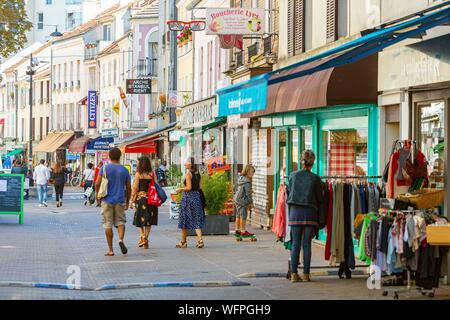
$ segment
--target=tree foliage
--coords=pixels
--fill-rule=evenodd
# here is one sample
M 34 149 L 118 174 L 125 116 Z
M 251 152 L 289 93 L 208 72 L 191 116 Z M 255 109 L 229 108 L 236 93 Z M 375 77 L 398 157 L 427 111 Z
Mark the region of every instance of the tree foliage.
M 14 53 L 23 48 L 27 40 L 26 36 L 26 32 L 32 28 L 32 23 L 28 21 L 25 6 L 24 0 L 0 0 L 0 56 L 6 57 L 13 53 Z

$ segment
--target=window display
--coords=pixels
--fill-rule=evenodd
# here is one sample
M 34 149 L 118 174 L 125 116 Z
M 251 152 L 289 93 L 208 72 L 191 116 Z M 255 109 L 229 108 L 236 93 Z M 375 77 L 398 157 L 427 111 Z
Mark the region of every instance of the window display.
M 445 156 L 444 139 L 445 107 L 444 102 L 437 102 L 421 106 L 419 110 L 420 120 L 420 143 L 421 149 L 428 161 L 428 171 L 430 174 L 430 187 L 435 188 L 444 188 L 444 168 Z

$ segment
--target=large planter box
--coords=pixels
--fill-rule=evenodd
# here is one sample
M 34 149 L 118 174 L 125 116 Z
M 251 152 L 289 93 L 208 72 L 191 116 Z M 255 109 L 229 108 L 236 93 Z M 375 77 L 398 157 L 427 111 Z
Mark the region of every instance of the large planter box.
M 205 218 L 205 226 L 203 230 L 202 228 L 202 234 L 205 235 L 229 235 L 230 230 L 229 223 L 229 216 L 225 215 L 206 215 Z M 195 230 L 188 230 L 188 236 L 194 236 L 196 235 Z

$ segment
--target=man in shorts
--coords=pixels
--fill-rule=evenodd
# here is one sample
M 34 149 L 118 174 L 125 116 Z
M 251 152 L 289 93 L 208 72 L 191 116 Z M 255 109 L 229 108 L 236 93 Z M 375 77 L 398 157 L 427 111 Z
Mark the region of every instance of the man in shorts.
M 128 251 L 124 243 L 126 216 L 125 212 L 128 208 L 131 196 L 131 178 L 127 169 L 120 164 L 121 152 L 119 148 L 114 148 L 109 151 L 110 164 L 103 166 L 100 170 L 96 183 L 96 197 L 98 200 L 98 193 L 106 170 L 106 178 L 108 181 L 107 196 L 101 199 L 102 205 L 103 226 L 105 229 L 105 233 L 109 249 L 105 256 L 114 256 L 113 245 L 113 226 L 118 228 L 119 240 L 119 245 L 122 253 L 126 254 Z

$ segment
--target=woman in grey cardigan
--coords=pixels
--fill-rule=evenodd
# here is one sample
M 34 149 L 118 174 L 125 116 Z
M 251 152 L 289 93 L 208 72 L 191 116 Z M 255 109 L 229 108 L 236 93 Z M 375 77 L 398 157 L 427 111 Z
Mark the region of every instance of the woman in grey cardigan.
M 238 180 L 238 187 L 235 195 L 233 200 L 235 204 L 237 212 L 236 215 L 236 225 L 235 236 L 240 237 L 250 237 L 255 236 L 246 230 L 246 222 L 248 211 L 253 204 L 252 193 L 252 184 L 251 180 L 255 172 L 255 168 L 251 165 L 247 165 L 242 172 Z

